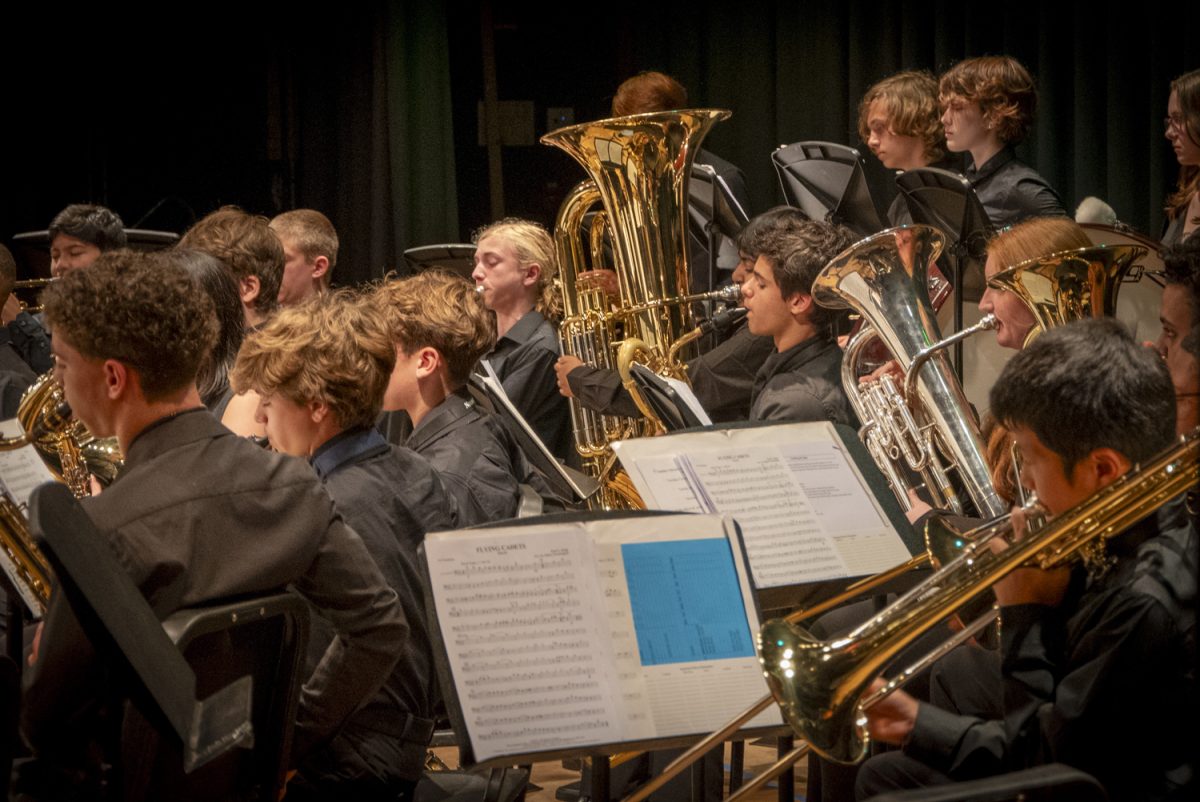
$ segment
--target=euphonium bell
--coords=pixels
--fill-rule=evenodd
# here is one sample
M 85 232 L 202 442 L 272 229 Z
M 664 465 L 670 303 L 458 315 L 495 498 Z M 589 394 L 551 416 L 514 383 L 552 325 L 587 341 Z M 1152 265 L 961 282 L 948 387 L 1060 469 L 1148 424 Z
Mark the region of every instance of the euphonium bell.
M 1032 259 L 1007 268 L 987 280 L 989 287 L 1014 292 L 1031 312 L 1037 324 L 1026 337 L 1026 345 L 1042 331 L 1073 321 L 1093 317 L 1115 316 L 1120 283 L 1137 261 L 1147 254 L 1146 248 L 1135 245 L 1100 245 L 1056 253 Z

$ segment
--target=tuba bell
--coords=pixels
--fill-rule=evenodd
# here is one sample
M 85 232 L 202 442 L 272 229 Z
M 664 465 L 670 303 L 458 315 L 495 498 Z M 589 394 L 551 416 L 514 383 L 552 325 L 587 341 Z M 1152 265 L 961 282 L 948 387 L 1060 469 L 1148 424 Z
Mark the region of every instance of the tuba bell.
M 700 109 L 644 114 L 597 121 L 560 129 L 543 136 L 541 142 L 564 150 L 584 167 L 590 178 L 574 188 L 560 207 L 554 232 L 564 313 L 559 332 L 563 353 L 620 373 L 645 419 L 632 419 L 594 413 L 571 398 L 572 432 L 586 472 L 602 484 L 594 503 L 605 509 L 638 508 L 643 506 L 630 482 L 618 472 L 611 442 L 652 434 L 659 428 L 649 407 L 628 378 L 633 362 L 645 364 L 657 373 L 686 379 L 685 367 L 673 358 L 672 347 L 682 334 L 694 328 L 691 304 L 714 294 L 684 295 L 688 283 L 686 221 L 689 176 L 696 152 L 712 125 L 730 116 L 729 111 Z M 620 297 L 613 304 L 598 283 L 578 274 L 604 264 L 604 238 L 611 244 Z M 584 235 L 586 217 L 599 207 L 591 222 L 590 234 Z
M 982 517 L 995 518 L 1008 509 L 993 487 L 982 438 L 960 384 L 943 353 L 943 347 L 995 324 L 988 320 L 943 340 L 926 290 L 928 268 L 943 250 L 944 237 L 935 227 L 916 225 L 885 230 L 857 243 L 829 262 L 813 283 L 812 296 L 822 307 L 854 309 L 868 323 L 847 346 L 842 369 L 843 386 L 861 421 L 860 435 L 903 506 L 909 508 L 907 470 L 922 476 L 936 506 L 962 514 L 964 507 L 949 474 L 952 465 Z M 906 374 L 904 396 L 889 376 L 860 388 L 857 378 L 858 357 L 865 345 L 876 336 L 881 339 Z

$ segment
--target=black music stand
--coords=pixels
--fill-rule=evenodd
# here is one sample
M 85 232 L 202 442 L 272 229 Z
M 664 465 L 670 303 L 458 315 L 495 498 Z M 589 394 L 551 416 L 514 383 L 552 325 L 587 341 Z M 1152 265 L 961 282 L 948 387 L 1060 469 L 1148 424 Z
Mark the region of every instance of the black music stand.
M 748 213 L 739 203 L 726 182 L 710 165 L 693 165 L 689 184 L 688 217 L 696 236 L 706 242 L 708 254 L 707 291 L 716 289 L 720 258 L 731 256 L 737 263 L 736 238 L 749 219 Z
M 949 246 L 943 255 L 949 262 L 953 291 L 954 330 L 961 331 L 963 327 L 963 304 L 965 300 L 978 301 L 984 290 L 983 264 L 986 260 L 986 245 L 995 230 L 969 181 L 960 175 L 940 168 L 927 167 L 906 171 L 897 176 L 896 181 L 908 204 L 914 223 L 930 225 L 942 230 L 949 238 Z M 962 342 L 954 344 L 953 360 L 955 372 L 962 381 Z
M 420 272 L 433 268 L 441 268 L 470 279 L 474 266 L 475 246 L 470 244 L 433 244 L 406 249 L 402 254 L 413 273 Z
M 858 150 L 831 142 L 803 141 L 781 147 L 773 152 L 771 158 L 779 176 L 781 188 L 788 204 L 803 211 L 809 218 L 844 225 L 862 237 L 876 233 L 884 227 L 866 181 L 863 160 Z

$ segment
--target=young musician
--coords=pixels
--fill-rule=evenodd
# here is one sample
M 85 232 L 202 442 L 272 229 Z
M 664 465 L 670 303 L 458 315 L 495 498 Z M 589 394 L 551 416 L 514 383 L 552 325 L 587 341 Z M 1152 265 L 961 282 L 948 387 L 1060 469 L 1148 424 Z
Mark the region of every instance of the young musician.
M 14 347 L 11 333 L 7 327 L 0 327 L 0 418 L 7 420 L 16 416 L 20 400 L 24 392 L 38 377 Z M 14 258 L 7 247 L 0 245 L 0 307 L 4 306 L 13 291 L 16 278 L 16 266 Z
M 969 154 L 965 176 L 969 180 L 993 225 L 1000 228 L 1034 216 L 1062 216 L 1067 214 L 1057 193 L 1038 173 L 1017 159 L 1013 149 L 1028 134 L 1036 105 L 1036 87 L 1028 71 L 1016 60 L 1007 56 L 984 56 L 961 61 L 939 78 L 939 96 L 943 111 L 942 118 L 948 151 Z
M 866 710 L 871 737 L 904 748 L 868 759 L 858 774 L 859 799 L 894 788 L 918 787 L 983 777 L 1052 762 L 1062 762 L 1096 776 L 1113 800 L 1162 798 L 1186 772 L 1177 771 L 1189 759 L 1191 642 L 1195 624 L 1196 538 L 1177 499 L 1157 514 L 1149 515 L 1106 542 L 1107 568 L 1072 566 L 1047 570 L 1018 568 L 994 586 L 1002 617 L 1000 653 L 988 662 L 992 677 L 934 676 L 932 703 L 919 702 L 901 690 Z M 1075 322 L 1043 334 L 1009 362 L 991 394 L 992 413 L 1013 432 L 1023 457 L 1023 476 L 1053 520 L 1169 446 L 1174 438 L 1174 400 L 1167 371 L 1155 354 L 1138 344 L 1117 321 L 1106 319 Z M 1140 734 L 1135 738 L 1113 738 L 1114 733 Z
M 988 242 L 984 276 L 989 279 L 1008 268 L 1029 260 L 1063 251 L 1089 247 L 1093 244 L 1084 231 L 1075 221 L 1065 217 L 1038 217 L 1019 223 L 999 233 Z M 978 305 L 982 314 L 994 313 L 1000 325 L 996 332 L 996 341 L 1001 347 L 1020 350 L 1036 323 L 1032 313 L 1015 293 L 988 286 L 985 290 Z
M 726 339 L 687 363 L 688 379 L 701 405 L 715 423 L 748 420 L 755 377 L 763 363 L 774 350 L 774 342 L 770 337 L 751 334 L 743 319 Z M 559 358 L 556 368 L 559 390 L 564 396 L 577 398 L 584 406 L 603 413 L 638 417 L 641 413 L 624 388 L 617 372 L 586 365 L 576 357 L 566 355 Z M 798 222 L 805 219 L 803 213 L 791 207 L 780 205 L 750 220 L 738 235 L 739 261 L 733 272 L 733 282 L 740 285 L 746 280 L 761 250 L 761 238 L 784 220 Z
M 885 78 L 869 88 L 859 105 L 858 131 L 861 138 L 887 169 L 905 171 L 929 166 L 942 161 L 946 155 L 946 143 L 940 115 L 937 80 L 924 71 L 905 71 Z M 892 226 L 910 224 L 912 219 L 902 194 L 898 194 L 888 211 L 888 220 Z
M 224 265 L 219 259 L 201 251 L 176 247 L 173 261 L 189 273 L 204 290 L 212 302 L 218 324 L 218 334 L 212 350 L 202 362 L 197 375 L 197 385 L 202 401 L 219 421 L 234 396 L 229 384 L 229 375 L 244 337 L 244 318 L 237 285 Z
M 336 263 L 339 243 L 336 231 L 327 217 L 318 211 L 310 209 L 297 209 L 279 214 L 269 222 L 270 227 L 280 239 L 284 254 L 284 265 L 278 297 L 279 305 L 286 306 L 301 303 L 313 295 L 325 292 L 329 289 L 332 271 Z
M 830 260 L 853 242 L 853 235 L 844 228 L 821 222 L 783 217 L 761 235 L 760 251 L 748 278 L 741 284 L 750 333 L 771 337 L 775 347 L 755 376 L 750 409 L 750 420 L 793 421 L 828 420 L 855 426 L 857 418 L 844 392 L 840 377 L 842 354 L 831 331 L 836 312 L 818 306 L 810 293 L 813 280 Z
M 277 307 L 285 260 L 283 248 L 277 235 L 270 229 L 266 218 L 250 214 L 234 206 L 226 206 L 206 216 L 192 226 L 181 239 L 179 245 L 208 253 L 222 261 L 238 284 L 247 328 L 254 328 L 264 323 Z
M 387 322 L 396 353 L 395 366 L 384 397 L 384 410 L 406 410 L 414 427 L 405 445 L 427 459 L 437 471 L 448 491 L 457 503 L 460 527 L 515 517 L 520 503 L 520 483 L 530 470 L 522 454 L 499 420 L 480 411 L 465 385 L 480 359 L 495 344 L 496 328 L 474 285 L 454 275 L 438 271 L 427 271 L 405 279 L 388 281 L 375 289 L 374 300 Z
M 553 367 L 559 355 L 558 336 L 554 324 L 562 312 L 555 282 L 557 271 L 553 239 L 543 227 L 531 221 L 509 218 L 484 227 L 473 236 L 476 247 L 472 276 L 487 308 L 495 313 L 497 341 L 486 359 L 500 380 L 507 395 L 550 451 L 562 460 L 571 452 L 570 409 L 557 390 Z
M 82 506 L 159 616 L 219 599 L 295 589 L 327 617 L 338 636 L 301 693 L 294 753 L 302 757 L 329 738 L 383 683 L 405 644 L 407 628 L 397 602 L 357 534 L 345 524 L 310 467 L 299 460 L 264 450 L 225 429 L 202 407 L 195 383 L 196 371 L 214 339 L 216 325 L 208 296 L 175 262 L 173 252 L 147 254 L 119 251 L 104 256 L 89 269 L 71 272 L 45 292 L 45 315 L 52 329 L 57 378 L 74 413 L 96 437 L 116 436 L 126 461 L 118 477 L 102 494 L 83 500 Z M 22 712 L 23 730 L 39 761 L 23 779 L 51 783 L 40 789 L 42 798 L 68 798 L 61 785 L 97 789 L 102 767 L 115 759 L 104 739 L 119 716 L 123 683 L 118 665 L 97 654 L 63 593 L 54 594 L 31 663 Z
M 1171 143 L 1180 168 L 1177 190 L 1167 201 L 1168 222 L 1162 239 L 1163 245 L 1170 245 L 1191 237 L 1200 225 L 1200 70 L 1193 70 L 1172 81 L 1168 105 L 1168 114 L 1165 120 L 1165 136 Z
M 264 217 L 249 214 L 234 206 L 226 206 L 204 217 L 185 233 L 178 245 L 208 253 L 224 264 L 237 284 L 247 331 L 261 326 L 278 307 L 278 295 L 284 267 L 284 252 L 280 241 Z M 240 435 L 264 437 L 266 432 L 255 419 L 257 400 L 253 393 L 245 393 L 228 399 L 221 420 L 231 430 Z
M 1192 237 L 1179 244 L 1165 250 L 1163 254 L 1167 282 L 1162 294 L 1160 318 L 1162 331 L 1154 346 L 1167 366 L 1171 376 L 1177 404 L 1176 433 L 1183 434 L 1200 425 L 1200 238 Z
M 273 448 L 308 460 L 348 524 L 359 534 L 398 599 L 410 626 L 410 636 L 387 682 L 365 706 L 354 713 L 332 741 L 301 764 L 299 777 L 288 784 L 288 799 L 408 799 L 421 774 L 434 716 L 435 679 L 416 551 L 428 531 L 455 529 L 455 517 L 440 480 L 429 463 L 409 449 L 389 445 L 374 427 L 396 358 L 385 322 L 367 299 L 340 292 L 281 310 L 262 328 L 248 337 L 239 354 L 232 378 L 237 390 L 254 389 L 259 398 L 258 412 Z M 334 635 L 322 618 L 314 615 L 309 658 L 319 658 Z

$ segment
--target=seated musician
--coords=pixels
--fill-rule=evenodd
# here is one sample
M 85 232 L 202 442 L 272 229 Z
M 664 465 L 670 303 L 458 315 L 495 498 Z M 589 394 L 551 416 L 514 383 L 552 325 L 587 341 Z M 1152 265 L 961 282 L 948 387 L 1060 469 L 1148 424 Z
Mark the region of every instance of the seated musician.
M 775 350 L 771 337 L 752 334 L 743 319 L 732 332 L 711 349 L 687 362 L 688 380 L 702 406 L 715 423 L 746 420 L 749 416 L 750 403 L 756 373 L 766 359 Z M 586 365 L 577 357 L 565 354 L 556 364 L 559 392 L 565 396 L 577 398 L 585 407 L 602 413 L 636 417 L 641 414 L 632 398 L 624 389 L 617 372 Z M 791 207 L 780 205 L 750 220 L 738 235 L 739 261 L 733 272 L 733 282 L 739 285 L 744 282 L 759 253 L 761 236 L 782 220 L 804 221 L 804 213 Z
M 760 251 L 749 275 L 741 285 L 750 333 L 772 337 L 775 349 L 756 374 L 751 398 L 750 419 L 758 421 L 809 421 L 824 420 L 856 426 L 856 417 L 841 384 L 842 353 L 834 338 L 832 328 L 837 312 L 818 306 L 810 293 L 814 279 L 831 259 L 855 241 L 849 230 L 823 222 L 781 217 L 760 234 Z
M 243 311 L 237 286 L 226 267 L 219 259 L 201 251 L 184 248 L 175 248 L 173 261 L 191 275 L 207 294 L 214 306 L 218 328 L 216 343 L 209 354 L 202 362 L 197 375 L 197 385 L 202 401 L 217 419 L 221 420 L 234 394 L 229 385 L 229 375 L 244 337 L 245 331 Z
M 1164 246 L 1175 244 L 1194 237 L 1196 231 L 1200 229 L 1200 69 L 1194 69 L 1171 81 L 1164 135 L 1170 141 L 1180 168 L 1176 191 L 1167 198 L 1167 219 L 1161 240 Z
M 279 214 L 270 221 L 269 225 L 279 238 L 284 254 L 284 263 L 278 297 L 279 305 L 286 306 L 301 303 L 314 295 L 328 291 L 338 252 L 339 243 L 336 231 L 328 218 L 320 212 L 312 209 L 297 209 Z
M 1165 798 L 1185 772 L 1178 771 L 1192 756 L 1187 745 L 1193 713 L 1189 708 L 1196 579 L 1196 537 L 1177 499 L 1107 541 L 1105 566 L 1017 569 L 994 586 L 1002 617 L 1000 653 L 975 664 L 990 667 L 989 675 L 934 675 L 930 704 L 899 691 L 866 711 L 871 737 L 904 748 L 868 759 L 858 774 L 859 799 L 887 790 L 974 779 L 1051 762 L 1062 762 L 1096 776 L 1113 800 Z M 1037 494 L 1052 520 L 1172 444 L 1175 414 L 1168 372 L 1154 353 L 1136 343 L 1119 322 L 1103 319 L 1074 322 L 1043 334 L 1009 362 L 991 394 L 992 412 L 1014 434 L 1023 458 L 1023 479 Z
M 1162 294 L 1160 318 L 1162 331 L 1154 346 L 1165 362 L 1171 375 L 1177 403 L 1176 434 L 1185 434 L 1200 424 L 1200 238 L 1191 238 L 1167 249 L 1163 253 L 1166 276 L 1166 284 Z
M 440 479 L 427 461 L 409 449 L 389 445 L 374 427 L 396 357 L 384 320 L 368 299 L 342 291 L 279 311 L 263 328 L 246 338 L 231 379 L 238 390 L 254 389 L 259 398 L 259 411 L 273 449 L 309 460 L 346 522 L 357 531 L 397 597 L 410 625 L 410 636 L 387 682 L 365 706 L 356 711 L 333 739 L 301 764 L 299 776 L 289 784 L 288 799 L 408 799 L 423 769 L 425 750 L 433 729 L 434 672 L 416 552 L 426 532 L 455 528 L 455 518 Z M 327 620 L 314 615 L 309 654 L 312 667 L 334 637 Z
M 212 255 L 224 264 L 237 284 L 242 305 L 245 325 L 248 331 L 262 325 L 278 307 L 278 296 L 284 268 L 284 252 L 280 240 L 269 227 L 266 218 L 250 214 L 234 206 L 227 206 L 205 216 L 186 232 L 179 243 L 180 247 L 198 250 Z M 234 396 L 227 401 L 221 421 L 234 432 L 241 435 L 266 436 L 262 426 L 255 421 L 257 400 L 252 392 Z
M 173 251 L 148 254 L 120 251 L 102 256 L 90 269 L 72 272 L 45 291 L 45 314 L 52 330 L 57 377 L 76 416 L 98 437 L 115 436 L 126 459 L 121 473 L 102 494 L 82 500 L 83 508 L 159 616 L 224 598 L 277 592 L 289 586 L 306 598 L 330 621 L 337 636 L 301 693 L 293 753 L 302 757 L 327 740 L 383 684 L 405 644 L 408 629 L 396 598 L 358 536 L 343 520 L 310 467 L 295 458 L 266 451 L 222 427 L 201 404 L 195 383 L 196 370 L 214 340 L 216 325 L 211 302 L 199 285 L 174 263 Z M 26 765 L 18 790 L 46 799 L 99 797 L 103 766 L 115 760 L 113 749 L 120 726 L 120 701 L 129 684 L 116 662 L 96 652 L 65 595 L 56 592 L 52 598 L 30 666 L 22 710 L 22 729 L 38 760 Z
M 904 171 L 930 166 L 948 166 L 941 163 L 946 158 L 946 144 L 940 116 L 937 81 L 931 74 L 921 71 L 907 71 L 892 75 L 874 84 L 864 95 L 859 107 L 858 133 L 871 151 L 889 170 Z M 898 194 L 886 213 L 891 226 L 906 225 L 913 222 L 903 194 Z
M 970 182 L 993 225 L 999 228 L 1036 216 L 1065 216 L 1066 212 L 1057 193 L 1037 172 L 1016 158 L 1014 148 L 1027 134 L 1032 123 L 1037 97 L 1034 81 L 1023 65 L 1009 56 L 984 56 L 961 61 L 939 79 L 939 96 L 943 111 L 942 118 L 948 151 L 970 154 L 964 175 Z
M 8 331 L 6 327 L 0 329 L 0 419 L 8 420 L 16 416 L 21 397 L 31 384 L 37 380 L 37 375 L 23 359 L 14 346 L 11 336 L 4 338 Z M 0 244 L 0 307 L 3 307 L 12 294 L 16 280 L 16 263 L 8 248 Z M 39 326 L 38 331 L 44 335 Z
M 557 391 L 554 367 L 560 353 L 555 323 L 562 312 L 555 281 L 557 273 L 554 243 L 549 233 L 537 223 L 510 217 L 485 227 L 474 234 L 476 249 L 472 276 L 487 308 L 495 313 L 497 336 L 495 345 L 486 358 L 500 380 L 507 395 L 549 450 L 560 459 L 566 459 L 572 450 L 569 406 Z
M 515 517 L 521 500 L 520 482 L 531 472 L 524 456 L 500 421 L 480 410 L 465 386 L 480 358 L 494 346 L 496 332 L 491 316 L 471 283 L 451 274 L 434 270 L 403 279 L 385 282 L 375 290 L 374 300 L 387 322 L 397 359 L 382 404 L 386 411 L 405 410 L 414 428 L 404 444 L 425 458 L 434 466 L 457 506 L 460 527 Z
M 103 252 L 124 247 L 127 239 L 123 222 L 118 215 L 105 207 L 91 204 L 72 204 L 57 214 L 48 227 L 52 276 L 58 278 L 73 270 L 88 268 Z M 38 316 L 22 311 L 16 297 L 11 294 L 0 309 L 0 322 L 4 323 L 0 336 L 12 345 L 36 374 L 43 374 L 53 367 L 48 336 Z

